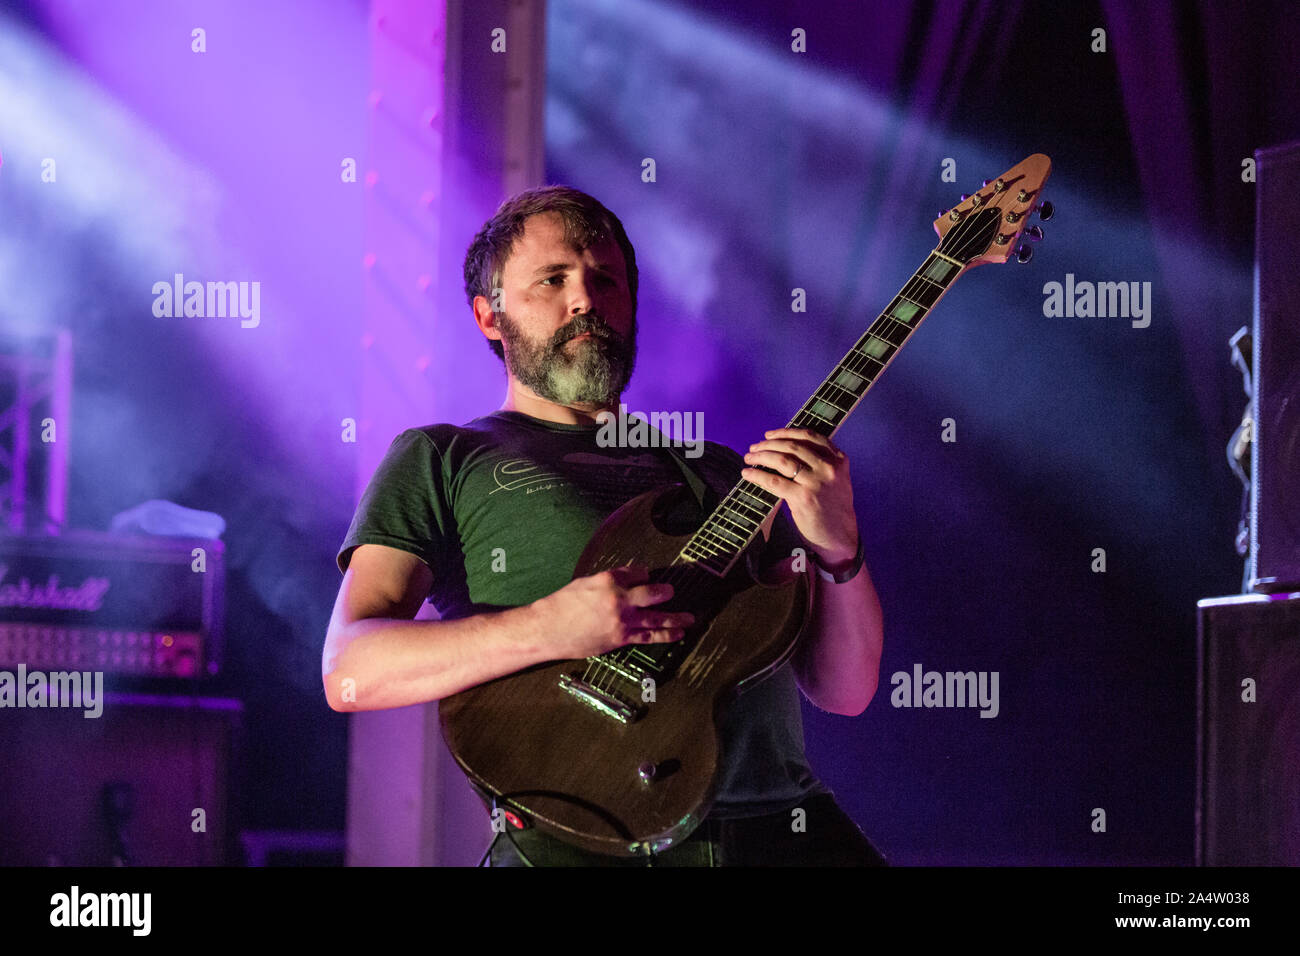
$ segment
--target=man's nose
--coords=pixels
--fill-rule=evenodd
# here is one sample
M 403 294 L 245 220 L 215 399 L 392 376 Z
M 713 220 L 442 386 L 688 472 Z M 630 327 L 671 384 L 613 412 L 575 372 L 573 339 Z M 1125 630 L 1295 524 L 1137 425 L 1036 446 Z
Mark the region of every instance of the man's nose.
M 570 302 L 570 315 L 576 315 L 592 311 L 596 296 L 594 285 L 596 279 L 594 275 L 583 275 L 582 280 L 573 284 Z

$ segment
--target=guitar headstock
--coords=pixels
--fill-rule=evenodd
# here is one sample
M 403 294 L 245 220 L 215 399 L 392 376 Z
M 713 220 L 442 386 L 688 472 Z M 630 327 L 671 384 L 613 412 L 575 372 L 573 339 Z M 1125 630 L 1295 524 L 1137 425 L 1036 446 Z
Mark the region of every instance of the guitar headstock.
M 1041 201 L 1042 190 L 1052 168 L 1049 156 L 1040 153 L 1031 155 L 994 180 L 986 180 L 983 187 L 962 200 L 958 205 L 941 213 L 933 225 L 941 240 L 938 251 L 968 268 L 987 263 L 1004 263 L 1015 253 L 1019 262 L 1029 262 L 1033 247 L 1017 244 L 1023 233 L 1036 242 L 1044 236 L 1039 226 L 1029 227 L 1029 218 L 1036 210 L 1045 222 L 1054 212 L 1051 202 Z

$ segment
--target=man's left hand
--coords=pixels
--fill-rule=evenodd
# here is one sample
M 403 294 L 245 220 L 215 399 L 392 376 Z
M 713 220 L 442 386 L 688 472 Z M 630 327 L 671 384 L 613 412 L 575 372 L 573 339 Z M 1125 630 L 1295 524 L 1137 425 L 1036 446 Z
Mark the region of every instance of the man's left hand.
M 787 501 L 796 529 L 827 566 L 846 564 L 857 554 L 858 530 L 847 456 L 823 436 L 809 429 L 780 428 L 765 432 L 765 440 L 755 443 L 744 457 L 749 466 L 742 470 L 742 477 Z M 759 465 L 774 469 L 778 474 L 760 470 Z

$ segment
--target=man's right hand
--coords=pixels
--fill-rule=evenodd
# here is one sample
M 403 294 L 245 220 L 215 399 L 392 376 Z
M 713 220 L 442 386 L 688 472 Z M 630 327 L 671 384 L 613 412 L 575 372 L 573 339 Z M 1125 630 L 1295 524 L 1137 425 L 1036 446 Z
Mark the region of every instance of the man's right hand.
M 534 603 L 546 630 L 556 636 L 556 659 L 572 659 L 596 656 L 629 644 L 666 643 L 680 640 L 695 619 L 691 613 L 653 610 L 649 607 L 669 600 L 674 592 L 670 583 L 649 583 L 649 571 L 645 567 L 630 565 L 577 578 L 562 588 Z

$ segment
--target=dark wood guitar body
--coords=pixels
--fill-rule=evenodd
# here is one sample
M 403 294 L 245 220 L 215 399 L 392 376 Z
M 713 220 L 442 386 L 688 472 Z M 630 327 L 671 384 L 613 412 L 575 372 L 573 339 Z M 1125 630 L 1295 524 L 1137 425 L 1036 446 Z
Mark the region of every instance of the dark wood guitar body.
M 739 561 L 725 579 L 690 564 L 670 566 L 691 535 L 670 527 L 664 515 L 685 490 L 679 484 L 647 492 L 623 505 L 596 531 L 575 568 L 574 578 L 633 563 L 651 568 L 651 579 L 674 581 L 675 597 L 655 608 L 692 611 L 697 621 L 680 643 L 623 648 L 666 658 L 656 669 L 637 656 L 621 665 L 631 679 L 604 668 L 594 675 L 589 660 L 557 661 L 467 689 L 440 702 L 441 727 L 450 751 L 478 790 L 549 834 L 595 853 L 630 856 L 676 845 L 701 823 L 711 804 L 720 757 L 718 725 L 726 702 L 778 668 L 792 653 L 811 604 L 811 575 L 793 572 L 782 579 L 755 580 L 750 561 Z M 581 692 L 561 685 L 585 677 L 600 691 L 598 699 L 624 704 L 634 713 L 621 720 L 594 706 Z M 644 672 L 653 685 L 634 679 Z

